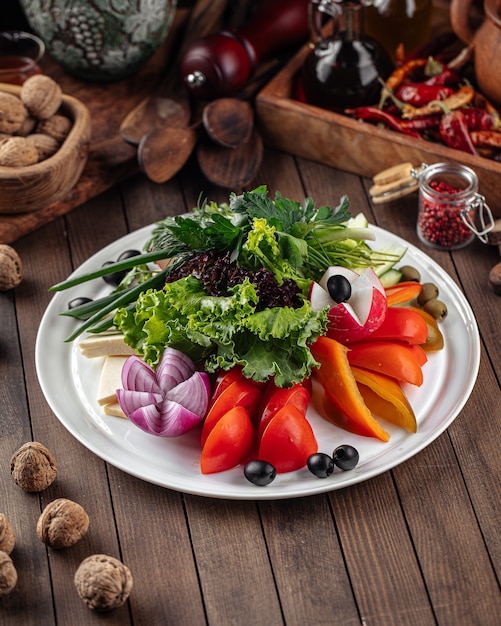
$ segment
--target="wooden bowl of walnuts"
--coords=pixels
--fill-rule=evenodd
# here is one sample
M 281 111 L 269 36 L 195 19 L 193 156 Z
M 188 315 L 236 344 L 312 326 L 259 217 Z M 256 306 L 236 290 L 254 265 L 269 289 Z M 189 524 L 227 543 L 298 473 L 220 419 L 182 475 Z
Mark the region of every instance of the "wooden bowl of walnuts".
M 0 83 L 0 214 L 13 214 L 35 211 L 46 207 L 66 196 L 77 182 L 86 164 L 91 136 L 91 123 L 90 114 L 86 106 L 76 98 L 63 94 L 59 85 L 49 76 L 41 74 L 29 77 L 22 86 Z

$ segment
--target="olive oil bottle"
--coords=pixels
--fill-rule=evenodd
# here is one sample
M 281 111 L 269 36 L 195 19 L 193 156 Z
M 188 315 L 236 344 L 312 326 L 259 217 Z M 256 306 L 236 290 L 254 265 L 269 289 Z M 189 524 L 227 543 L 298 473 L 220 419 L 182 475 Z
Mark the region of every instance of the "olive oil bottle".
M 382 44 L 390 55 L 395 62 L 398 47 L 402 43 L 405 56 L 416 48 L 429 41 L 431 34 L 432 0 L 373 0 L 371 6 L 366 6 L 365 21 L 366 33 Z

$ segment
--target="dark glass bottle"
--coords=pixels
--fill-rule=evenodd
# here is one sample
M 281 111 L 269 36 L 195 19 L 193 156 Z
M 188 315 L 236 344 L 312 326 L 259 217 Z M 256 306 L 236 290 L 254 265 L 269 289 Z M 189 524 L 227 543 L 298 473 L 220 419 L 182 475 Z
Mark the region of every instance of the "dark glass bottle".
M 387 78 L 394 67 L 389 55 L 379 43 L 365 35 L 363 24 L 365 4 L 359 1 L 323 0 L 313 0 L 310 6 L 310 22 L 314 47 L 304 62 L 302 70 L 302 80 L 305 97 L 307 102 L 323 108 L 338 111 L 359 106 L 378 104 L 381 87 L 381 81 Z

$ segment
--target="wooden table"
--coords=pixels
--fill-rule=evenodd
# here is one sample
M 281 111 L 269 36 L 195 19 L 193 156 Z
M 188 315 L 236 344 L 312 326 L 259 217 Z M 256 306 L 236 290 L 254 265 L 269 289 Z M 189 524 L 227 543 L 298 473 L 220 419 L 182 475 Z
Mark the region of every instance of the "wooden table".
M 35 369 L 35 341 L 40 319 L 50 299 L 49 286 L 61 280 L 96 251 L 130 231 L 194 206 L 201 191 L 210 199 L 225 200 L 228 192 L 210 187 L 192 163 L 177 178 L 162 186 L 148 182 L 141 174 L 13 243 L 24 263 L 25 279 L 15 291 L 0 293 L 0 396 L 3 400 L 0 421 L 0 509 L 14 526 L 18 541 L 12 555 L 20 578 L 13 594 L 0 599 L 0 624 L 77 626 L 95 624 L 251 626 L 346 624 L 372 626 L 495 626 L 501 622 L 500 474 L 499 436 L 501 425 L 499 383 L 501 376 L 501 343 L 498 338 L 501 301 L 487 286 L 488 270 L 499 261 L 498 251 L 479 242 L 452 254 L 424 249 L 455 279 L 473 307 L 482 335 L 482 357 L 478 380 L 469 401 L 449 429 L 427 448 L 395 469 L 352 487 L 306 498 L 257 502 L 214 499 L 180 493 L 146 483 L 105 463 L 73 438 L 51 412 L 39 386 Z M 370 181 L 320 165 L 268 150 L 256 182 L 298 200 L 309 194 L 319 203 L 336 203 L 341 194 L 348 193 L 354 211 L 364 211 L 371 221 L 421 247 L 415 234 L 416 197 L 390 205 L 371 206 L 367 193 Z M 122 559 L 133 572 L 134 586 L 128 604 L 104 617 L 89 610 L 77 596 L 72 579 L 81 560 L 92 553 L 106 553 Z M 36 523 L 43 506 L 60 496 L 82 503 L 92 520 L 88 534 L 71 549 L 48 550 L 36 536 Z M 28 440 L 39 440 L 55 454 L 59 470 L 57 480 L 40 495 L 20 491 L 10 476 L 10 454 Z

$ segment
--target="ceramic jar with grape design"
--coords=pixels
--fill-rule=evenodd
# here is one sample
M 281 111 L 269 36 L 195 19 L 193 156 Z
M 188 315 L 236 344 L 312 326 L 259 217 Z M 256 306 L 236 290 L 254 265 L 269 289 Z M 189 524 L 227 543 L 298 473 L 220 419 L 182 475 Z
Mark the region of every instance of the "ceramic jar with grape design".
M 166 38 L 176 10 L 176 0 L 21 0 L 21 4 L 30 26 L 43 40 L 50 55 L 69 73 L 76 77 L 91 81 L 113 81 L 130 76 L 139 70 Z

